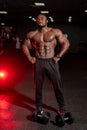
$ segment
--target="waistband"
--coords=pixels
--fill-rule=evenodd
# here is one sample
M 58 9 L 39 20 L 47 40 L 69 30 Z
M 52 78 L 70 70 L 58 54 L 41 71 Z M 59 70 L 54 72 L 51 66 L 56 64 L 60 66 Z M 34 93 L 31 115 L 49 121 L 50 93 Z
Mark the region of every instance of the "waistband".
M 50 58 L 35 58 L 38 60 L 47 61 L 48 60 L 52 60 L 53 58 L 54 57 Z

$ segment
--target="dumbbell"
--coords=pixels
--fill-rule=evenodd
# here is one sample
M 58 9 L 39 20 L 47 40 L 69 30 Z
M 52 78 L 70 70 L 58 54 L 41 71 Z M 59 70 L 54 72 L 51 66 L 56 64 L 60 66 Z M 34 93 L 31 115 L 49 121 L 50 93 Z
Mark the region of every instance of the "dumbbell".
M 56 115 L 55 122 L 56 120 L 56 125 L 60 127 L 63 127 L 65 124 L 64 118 L 60 115 L 58 115 L 60 114 Z
M 70 112 L 66 112 L 68 113 L 65 113 L 64 117 L 64 121 L 69 124 L 72 124 L 74 122 L 74 118 L 72 116 Z
M 64 116 L 58 114 L 55 119 L 56 123 L 56 125 L 60 126 L 58 127 L 62 127 L 66 124 L 64 123 L 71 124 L 72 124 L 74 120 L 71 114 L 69 113 L 71 112 L 68 112 L 64 114 Z
M 36 114 L 33 115 L 33 120 L 39 123 L 44 124 L 48 124 L 50 120 L 51 116 L 49 112 L 44 112 L 42 115 Z

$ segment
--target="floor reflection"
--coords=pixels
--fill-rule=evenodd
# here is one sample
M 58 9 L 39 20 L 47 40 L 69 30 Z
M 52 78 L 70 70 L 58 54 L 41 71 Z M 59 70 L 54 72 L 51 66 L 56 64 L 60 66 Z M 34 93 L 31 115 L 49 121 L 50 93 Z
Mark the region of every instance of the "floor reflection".
M 9 98 L 6 94 L 0 94 L 0 130 L 12 130 L 21 129 L 23 124 L 22 122 L 18 121 L 15 120 L 14 117 L 16 113 L 16 111 L 14 110 L 12 110 L 12 106 L 11 102 L 7 102 L 10 101 L 13 99 L 10 100 L 10 96 Z

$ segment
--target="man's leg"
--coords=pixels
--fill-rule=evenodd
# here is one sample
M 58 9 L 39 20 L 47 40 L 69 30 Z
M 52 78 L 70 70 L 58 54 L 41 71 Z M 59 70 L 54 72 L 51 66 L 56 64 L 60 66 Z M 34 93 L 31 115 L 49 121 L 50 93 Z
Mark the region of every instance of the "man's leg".
M 39 60 L 38 60 L 35 66 L 35 79 L 36 83 L 35 88 L 36 86 L 35 90 L 36 104 L 36 110 L 33 114 L 32 116 L 34 121 L 36 121 L 42 124 L 47 124 L 49 122 L 50 118 L 50 113 L 48 112 L 44 112 L 42 108 L 42 90 L 44 79 L 45 74 L 44 65 L 44 61 L 42 60 L 43 61 Z
M 43 66 L 43 63 L 41 62 L 42 61 L 37 59 L 37 61 L 35 65 L 35 69 L 34 67 L 35 71 L 34 69 L 35 75 L 35 97 L 36 105 L 36 109 L 37 111 L 41 111 L 42 109 L 42 90 L 44 79 L 44 70 L 42 66 Z
M 74 121 L 72 116 L 70 112 L 66 112 L 65 104 L 63 94 L 61 89 L 62 85 L 61 80 L 59 69 L 59 68 L 58 64 L 56 64 L 52 61 L 54 60 L 50 60 L 50 62 L 49 60 L 46 66 L 47 66 L 47 73 L 50 80 L 52 81 L 55 94 L 59 107 L 57 114 L 55 118 L 56 124 L 61 127 L 64 126 L 65 123 L 72 124 L 73 122 Z
M 61 79 L 59 69 L 59 65 L 54 63 L 54 61 L 53 60 L 49 60 L 47 64 L 47 73 L 49 78 L 52 82 L 55 94 L 59 107 L 58 111 L 62 112 L 60 113 L 65 113 L 66 110 L 65 105 L 63 94 L 61 89 L 62 87 Z

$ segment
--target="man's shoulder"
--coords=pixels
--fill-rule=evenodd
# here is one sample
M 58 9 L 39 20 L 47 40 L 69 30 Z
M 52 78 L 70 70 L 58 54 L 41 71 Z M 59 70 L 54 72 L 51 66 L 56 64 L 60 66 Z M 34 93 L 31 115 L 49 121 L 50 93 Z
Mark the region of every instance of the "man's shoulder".
M 61 32 L 61 29 L 57 28 L 52 28 L 53 31 Z
M 51 29 L 52 31 L 55 35 L 56 36 L 58 36 L 62 34 L 62 33 L 61 29 L 57 28 L 53 28 Z
M 61 31 L 59 28 L 49 27 L 48 26 L 48 31 Z
M 27 32 L 27 38 L 31 38 L 36 34 L 37 30 L 32 30 L 34 31 L 30 31 L 28 34 Z

